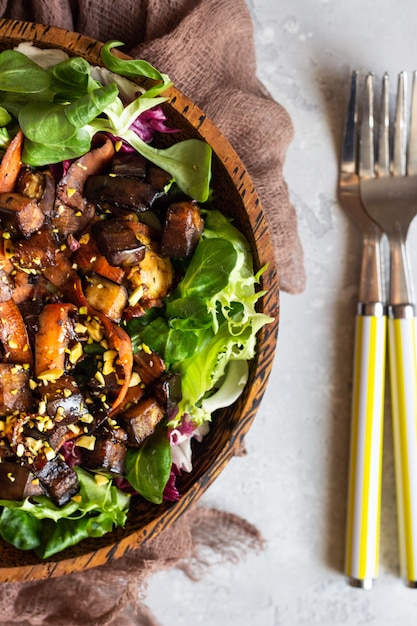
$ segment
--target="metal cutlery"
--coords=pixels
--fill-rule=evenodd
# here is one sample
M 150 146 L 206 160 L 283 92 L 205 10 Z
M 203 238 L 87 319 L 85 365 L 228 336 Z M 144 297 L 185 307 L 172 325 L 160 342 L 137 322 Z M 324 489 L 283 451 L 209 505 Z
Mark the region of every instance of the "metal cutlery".
M 408 258 L 406 242 L 409 226 L 417 210 L 417 99 L 416 72 L 414 75 L 410 127 L 408 132 L 408 113 L 406 87 L 406 75 L 403 71 L 398 77 L 398 84 L 394 127 L 392 134 L 389 110 L 389 79 L 386 73 L 383 79 L 379 126 L 375 123 L 376 117 L 375 112 L 374 77 L 370 73 L 366 78 L 360 134 L 359 185 L 362 202 L 368 213 L 388 236 L 390 255 L 388 306 L 388 336 L 394 448 L 401 575 L 408 586 L 417 587 L 417 378 L 416 305 L 413 293 L 411 272 Z
M 355 327 L 355 341 L 350 446 L 349 480 L 345 572 L 351 585 L 369 589 L 377 576 L 379 553 L 381 479 L 386 336 L 386 321 L 385 290 L 381 249 L 382 229 L 366 214 L 360 198 L 358 145 L 359 129 L 358 111 L 359 99 L 357 74 L 353 72 L 345 126 L 339 180 L 339 195 L 342 206 L 357 225 L 362 236 L 362 259 Z

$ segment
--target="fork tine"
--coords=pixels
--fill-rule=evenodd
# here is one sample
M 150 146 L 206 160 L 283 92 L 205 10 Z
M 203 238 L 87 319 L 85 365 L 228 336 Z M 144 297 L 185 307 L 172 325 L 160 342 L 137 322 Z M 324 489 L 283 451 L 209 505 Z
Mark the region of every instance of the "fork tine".
M 360 176 L 366 178 L 375 177 L 375 171 L 374 136 L 374 77 L 371 73 L 366 76 L 365 83 L 365 95 L 363 100 L 362 121 L 361 119 L 360 141 L 359 170 Z
M 406 174 L 407 138 L 406 104 L 407 76 L 405 72 L 401 72 L 398 76 L 398 82 L 396 108 L 395 118 L 394 133 L 393 164 L 393 174 L 395 175 L 402 176 Z
M 358 95 L 357 90 L 358 76 L 356 71 L 352 71 L 351 82 L 349 98 L 344 129 L 341 165 L 341 172 L 349 174 L 356 174 L 357 154 L 357 142 L 358 120 Z
M 389 136 L 389 126 L 390 122 L 389 115 L 389 77 L 388 73 L 385 73 L 382 81 L 381 107 L 380 116 L 378 146 L 378 176 L 388 176 L 390 172 L 390 159 Z
M 417 71 L 413 71 L 411 107 L 411 113 L 409 133 L 407 168 L 408 175 L 413 175 L 417 174 Z

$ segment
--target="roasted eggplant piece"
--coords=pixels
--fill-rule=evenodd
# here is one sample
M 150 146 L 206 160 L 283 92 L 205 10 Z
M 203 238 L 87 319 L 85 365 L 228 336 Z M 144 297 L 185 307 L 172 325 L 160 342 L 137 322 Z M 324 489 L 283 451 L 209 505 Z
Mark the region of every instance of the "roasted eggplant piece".
M 139 179 L 121 176 L 107 175 L 99 175 L 89 177 L 85 189 L 86 199 L 99 205 L 103 203 L 122 209 L 137 212 L 145 211 L 149 209 L 155 201 L 163 195 L 159 189 L 152 185 Z
M 0 464 L 0 499 L 20 501 L 25 499 L 25 498 L 43 494 L 44 489 L 41 483 L 31 471 L 28 466 L 15 463 L 3 460 Z
M 65 373 L 58 380 L 48 382 L 41 387 L 41 398 L 45 403 L 45 410 L 48 415 L 54 418 L 58 421 L 61 421 L 68 417 L 75 417 L 76 419 L 88 413 L 83 396 L 74 377 Z
M 147 173 L 147 181 L 154 186 L 162 191 L 163 191 L 166 185 L 168 185 L 172 178 L 171 174 L 170 174 L 161 168 L 148 162 Z
M 80 487 L 77 475 L 74 469 L 70 468 L 60 456 L 56 455 L 54 458 L 43 463 L 34 463 L 34 470 L 35 474 L 46 491 L 51 500 L 58 506 L 63 506 L 78 492 Z M 35 465 L 43 465 L 38 469 Z
M 165 371 L 165 364 L 163 360 L 156 352 L 149 349 L 145 350 L 141 349 L 134 355 L 135 371 L 137 371 L 142 382 L 145 386 L 149 386 L 161 376 Z
M 47 267 L 55 264 L 55 260 L 57 248 L 57 244 L 50 229 L 48 228 L 41 228 L 36 231 L 27 240 L 20 240 L 15 243 L 13 257 L 12 257 L 15 267 L 24 271 L 27 270 L 38 272 Z
M 178 408 L 178 404 L 182 398 L 181 381 L 181 375 L 178 373 L 168 373 L 168 372 L 161 375 L 154 383 L 152 387 L 152 393 L 170 418 L 174 415 Z
M 117 175 L 138 178 L 144 180 L 146 176 L 147 168 L 147 161 L 144 156 L 134 152 L 129 153 L 127 152 L 117 152 L 112 159 L 111 168 L 111 173 Z
M 154 397 L 148 397 L 141 400 L 136 404 L 132 406 L 117 417 L 125 428 L 128 435 L 128 440 L 130 445 L 139 445 L 149 436 L 154 432 L 155 428 L 165 415 L 164 410 Z
M 44 215 L 51 216 L 54 208 L 56 188 L 55 181 L 50 170 L 39 171 L 27 166 L 21 168 L 16 185 L 16 191 L 22 194 L 38 201 L 39 207 Z
M 72 207 L 61 205 L 57 207 L 55 216 L 54 216 L 52 221 L 54 230 L 59 234 L 61 240 L 65 239 L 70 235 L 75 235 L 83 231 L 93 219 L 95 213 L 95 209 L 93 205 L 87 202 L 81 209 L 75 209 Z
M 82 465 L 88 469 L 106 472 L 116 475 L 121 476 L 125 473 L 125 465 L 127 450 L 125 443 L 127 439 L 127 434 L 122 428 L 117 429 L 104 429 L 94 437 L 90 437 L 92 445 L 84 445 L 82 437 L 79 442 L 79 450 L 82 460 Z
M 32 298 L 18 304 L 18 306 L 27 331 L 30 345 L 32 348 L 32 352 L 34 349 L 35 337 L 39 329 L 39 315 L 42 308 L 42 303 L 41 299 L 36 298 Z
M 27 238 L 36 231 L 41 228 L 44 222 L 45 216 L 39 206 L 37 200 L 16 192 L 0 193 L 0 217 L 3 228 L 10 231 L 15 235 Z
M 197 203 L 189 201 L 184 201 L 171 204 L 167 209 L 165 222 L 163 228 L 161 246 L 161 254 L 174 258 L 190 257 L 193 253 L 204 227 L 204 223 Z
M 131 266 L 135 265 L 143 259 L 145 254 L 145 246 L 137 237 L 133 229 L 129 226 L 129 222 L 121 219 L 111 219 L 97 222 L 94 226 L 92 231 L 99 250 L 106 258 L 111 265 L 116 266 Z

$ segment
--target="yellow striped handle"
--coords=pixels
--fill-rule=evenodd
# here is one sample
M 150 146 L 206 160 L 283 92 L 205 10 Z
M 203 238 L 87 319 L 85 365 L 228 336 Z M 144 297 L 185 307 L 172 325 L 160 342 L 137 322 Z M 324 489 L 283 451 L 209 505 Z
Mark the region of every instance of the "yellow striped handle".
M 386 318 L 382 311 L 380 315 L 357 315 L 355 329 L 354 371 L 351 425 L 347 530 L 345 564 L 345 573 L 352 585 L 364 588 L 371 588 L 373 579 L 377 578 L 379 555 L 380 517 L 383 420 L 386 345 Z
M 400 561 L 401 574 L 408 585 L 413 587 L 417 586 L 417 380 L 416 317 L 390 319 L 388 325 L 390 374 L 392 403 L 393 430 L 398 522 Z

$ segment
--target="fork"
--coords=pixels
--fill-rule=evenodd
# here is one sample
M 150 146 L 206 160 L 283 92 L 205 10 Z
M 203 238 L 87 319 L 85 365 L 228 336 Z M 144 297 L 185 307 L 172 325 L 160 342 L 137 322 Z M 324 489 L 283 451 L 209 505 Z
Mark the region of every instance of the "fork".
M 401 72 L 398 76 L 395 119 L 392 139 L 389 109 L 389 76 L 385 73 L 382 83 L 379 131 L 375 130 L 374 100 L 374 77 L 369 73 L 365 81 L 365 93 L 360 134 L 360 192 L 362 201 L 368 213 L 388 236 L 390 255 L 390 285 L 388 299 L 388 336 L 395 470 L 400 562 L 401 574 L 408 586 L 417 588 L 417 375 L 416 312 L 406 241 L 410 223 L 417 211 L 417 96 L 416 75 L 414 71 L 410 127 L 407 133 L 407 112 L 406 73 Z
M 362 258 L 355 328 L 351 422 L 345 570 L 350 585 L 370 589 L 377 575 L 379 555 L 381 473 L 382 455 L 383 413 L 385 370 L 386 324 L 385 290 L 381 249 L 382 230 L 366 213 L 360 199 L 358 168 L 358 77 L 356 71 L 352 75 L 349 101 L 346 116 L 339 181 L 339 195 L 342 206 L 357 225 L 362 236 Z

